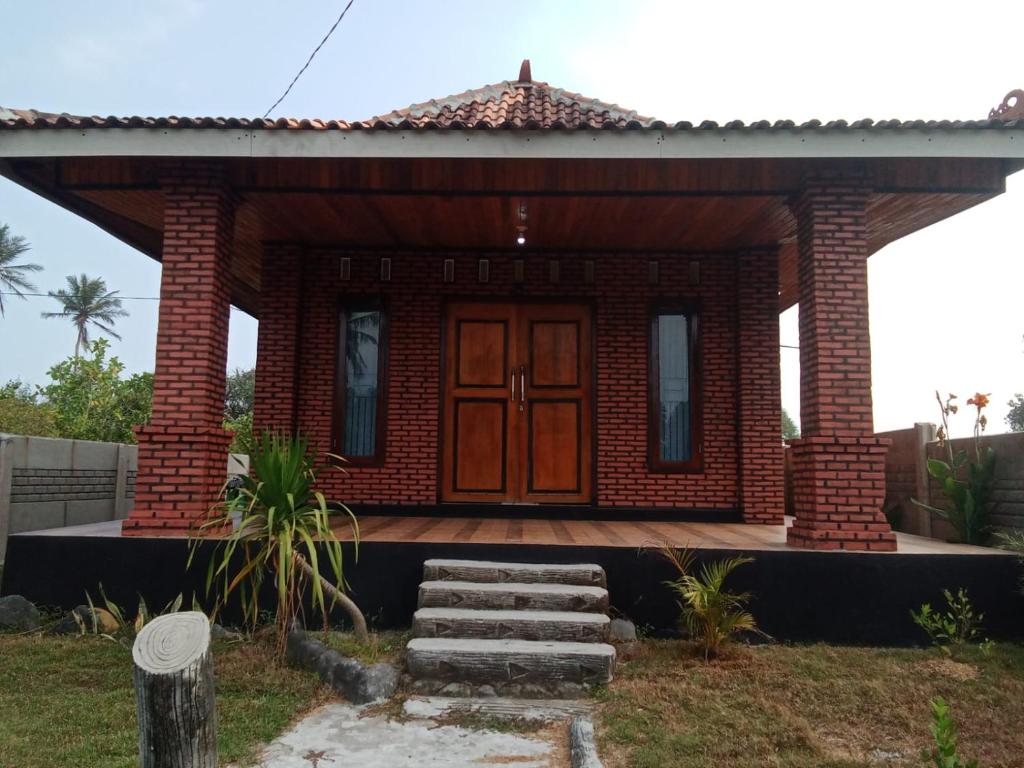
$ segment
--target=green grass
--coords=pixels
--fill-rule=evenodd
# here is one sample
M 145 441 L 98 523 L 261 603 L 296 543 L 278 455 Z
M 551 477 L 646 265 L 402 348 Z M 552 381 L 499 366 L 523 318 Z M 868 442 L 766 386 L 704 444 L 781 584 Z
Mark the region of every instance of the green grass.
M 58 765 L 79 768 L 134 768 L 137 764 L 137 728 L 133 694 L 131 651 L 123 645 L 94 636 L 61 638 L 34 635 L 28 636 L 0 636 L 0 767 L 51 768 Z M 214 664 L 217 686 L 218 741 L 221 764 L 251 759 L 257 746 L 276 737 L 297 715 L 329 699 L 331 694 L 314 676 L 274 662 L 271 651 L 255 642 L 215 643 Z
M 1024 660 L 1024 647 L 998 644 L 988 657 L 971 650 L 952 661 L 931 650 L 847 648 L 823 645 L 732 647 L 724 658 L 707 666 L 695 659 L 692 648 L 678 641 L 645 641 L 640 658 L 618 665 L 616 681 L 598 693 L 598 731 L 605 768 L 705 768 L 726 765 L 736 768 L 850 768 L 924 765 L 920 753 L 931 746 L 929 698 L 940 695 L 948 701 L 961 734 L 961 752 L 986 768 L 1021 766 L 1024 744 Z
M 311 631 L 309 635 L 346 656 L 370 664 L 385 662 L 396 662 L 402 658 L 406 645 L 411 637 L 411 630 L 389 631 L 371 632 L 369 644 L 360 643 L 352 632 L 330 631 L 326 636 L 321 632 Z

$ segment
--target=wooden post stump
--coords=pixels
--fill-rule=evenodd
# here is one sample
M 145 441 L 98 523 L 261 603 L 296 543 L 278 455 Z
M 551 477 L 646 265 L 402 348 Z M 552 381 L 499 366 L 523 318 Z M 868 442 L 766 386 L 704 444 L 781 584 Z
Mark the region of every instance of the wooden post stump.
M 140 768 L 217 768 L 215 695 L 209 621 L 201 612 L 182 612 L 159 617 L 143 628 L 136 638 L 133 649 L 134 679 L 139 730 Z

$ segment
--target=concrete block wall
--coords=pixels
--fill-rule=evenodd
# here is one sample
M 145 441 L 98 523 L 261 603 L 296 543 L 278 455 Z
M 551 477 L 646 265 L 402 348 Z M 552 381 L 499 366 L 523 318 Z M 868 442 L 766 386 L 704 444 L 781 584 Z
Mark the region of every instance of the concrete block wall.
M 5 552 L 7 535 L 29 531 L 85 524 L 126 518 L 133 505 L 135 477 L 137 469 L 137 446 L 121 444 L 0 434 L 0 554 Z
M 0 563 L 5 557 L 7 537 L 17 533 L 125 519 L 134 507 L 136 478 L 138 469 L 138 447 L 134 445 L 23 436 L 0 433 Z M 228 454 L 226 468 L 226 478 L 236 474 L 249 474 L 249 458 L 242 454 Z
M 940 517 L 914 504 L 910 499 L 917 499 L 933 506 L 943 508 L 947 503 L 938 483 L 927 474 L 926 458 L 947 458 L 946 451 L 934 440 L 936 428 L 934 424 L 916 424 L 914 428 L 883 433 L 877 436 L 890 439 L 892 444 L 886 457 L 886 488 L 885 509 L 902 508 L 900 529 L 907 532 L 942 539 L 951 539 L 956 536 L 952 527 Z M 998 528 L 1024 530 L 1024 433 L 1010 433 L 983 437 L 983 444 L 991 446 L 996 453 L 996 473 L 993 494 L 993 522 Z M 954 453 L 966 449 L 971 456 L 974 449 L 973 438 L 960 438 L 952 441 Z

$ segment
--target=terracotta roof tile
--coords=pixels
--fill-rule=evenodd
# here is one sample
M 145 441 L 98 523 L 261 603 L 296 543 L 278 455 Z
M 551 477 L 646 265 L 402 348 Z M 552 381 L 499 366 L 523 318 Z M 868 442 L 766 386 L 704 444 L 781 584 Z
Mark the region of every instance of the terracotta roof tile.
M 960 121 L 943 120 L 913 121 L 863 119 L 851 122 L 812 120 L 798 124 L 791 120 L 745 122 L 736 119 L 723 124 L 707 120 L 696 124 L 686 121 L 669 124 L 616 105 L 532 80 L 527 59 L 517 81 L 504 81 L 418 104 L 360 121 L 328 120 L 311 118 L 160 117 L 79 116 L 0 107 L 0 129 L 87 128 L 201 128 L 279 130 L 418 130 L 443 129 L 658 130 L 688 131 L 724 129 L 750 131 L 876 129 L 941 129 L 1024 128 L 1024 92 L 1012 91 L 999 108 L 992 110 L 988 119 Z

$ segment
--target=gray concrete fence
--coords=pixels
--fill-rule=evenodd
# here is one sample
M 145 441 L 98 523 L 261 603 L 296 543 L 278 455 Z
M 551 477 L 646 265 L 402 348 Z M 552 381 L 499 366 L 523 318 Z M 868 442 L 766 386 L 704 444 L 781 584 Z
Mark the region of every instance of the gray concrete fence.
M 0 433 L 0 563 L 3 559 L 8 536 L 15 533 L 87 524 L 126 518 L 134 506 L 135 483 L 138 463 L 138 446 L 123 444 L 23 436 Z M 228 474 L 245 474 L 248 470 L 248 456 L 230 455 L 227 467 Z
M 946 508 L 947 502 L 939 484 L 927 473 L 927 458 L 946 458 L 945 450 L 935 441 L 936 425 L 921 423 L 909 429 L 878 434 L 892 441 L 886 457 L 886 496 L 884 508 L 889 512 L 895 509 L 900 511 L 900 529 L 910 533 L 942 539 L 953 538 L 955 532 L 949 524 L 937 515 L 913 503 L 913 498 L 936 507 Z M 996 466 L 992 500 L 992 522 L 999 530 L 1024 530 L 1024 432 L 982 436 L 982 443 L 993 448 L 996 455 Z M 973 461 L 974 438 L 958 438 L 952 441 L 954 452 L 966 450 Z

